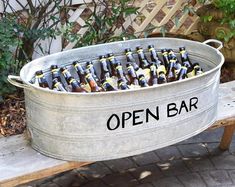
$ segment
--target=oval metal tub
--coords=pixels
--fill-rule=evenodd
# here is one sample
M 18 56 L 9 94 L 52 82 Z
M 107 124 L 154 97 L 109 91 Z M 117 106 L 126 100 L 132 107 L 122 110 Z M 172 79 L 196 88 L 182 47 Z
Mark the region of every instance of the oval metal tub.
M 20 73 L 20 78 L 24 83 L 16 85 L 25 88 L 25 96 L 27 116 L 27 126 L 31 135 L 33 148 L 46 155 L 57 158 L 66 160 L 85 161 L 98 161 L 125 157 L 142 153 L 164 147 L 179 142 L 195 135 L 205 130 L 214 122 L 216 118 L 218 95 L 218 87 L 220 75 L 220 69 L 224 61 L 223 55 L 216 49 L 205 44 L 193 41 L 171 38 L 150 38 L 111 43 L 75 49 L 58 53 L 34 60 L 23 67 Z M 59 66 L 70 65 L 75 59 L 84 62 L 90 59 L 97 59 L 99 55 L 113 52 L 120 60 L 124 59 L 123 54 L 124 49 L 129 47 L 133 49 L 139 45 L 146 49 L 149 44 L 153 44 L 157 49 L 162 48 L 171 48 L 178 52 L 178 47 L 185 46 L 193 62 L 199 62 L 202 67 L 206 72 L 199 76 L 171 83 L 133 90 L 110 92 L 80 94 L 55 92 L 37 87 L 29 83 L 34 75 L 35 71 L 42 69 L 48 69 L 53 63 Z M 9 77 L 10 81 L 14 84 L 16 84 L 15 78 Z

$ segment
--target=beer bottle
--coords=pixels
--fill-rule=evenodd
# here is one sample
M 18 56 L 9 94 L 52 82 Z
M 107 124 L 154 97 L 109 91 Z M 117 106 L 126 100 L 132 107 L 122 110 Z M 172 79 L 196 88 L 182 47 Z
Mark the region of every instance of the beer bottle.
M 101 79 L 102 86 L 105 91 L 116 91 L 118 90 L 114 88 L 108 80 L 104 79 L 102 81 Z
M 72 92 L 77 92 L 86 93 L 87 91 L 81 87 L 80 83 L 75 79 L 73 78 L 75 77 L 70 76 L 72 77 L 69 77 L 68 81 L 69 79 L 69 86 L 70 84 L 72 88 Z
M 110 64 L 111 68 L 111 76 L 116 76 L 116 68 L 115 70 L 117 62 L 117 61 L 113 53 L 109 53 L 108 56 L 108 60 Z
M 134 60 L 133 54 L 130 48 L 126 48 L 128 49 L 125 49 L 126 59 L 127 57 L 127 62 L 128 64 L 132 64 L 132 66 L 133 66 L 135 71 L 138 71 L 139 69 L 138 63 L 137 65 L 135 58 Z
M 203 71 L 199 64 L 198 63 L 194 63 L 193 65 L 194 73 L 195 71 L 195 76 L 199 75 L 203 73 Z
M 121 77 L 119 80 L 118 78 L 118 88 L 121 90 L 125 90 L 130 89 L 128 85 L 126 83 Z
M 42 70 L 38 70 L 40 71 L 36 71 L 35 76 L 36 74 L 36 85 L 37 83 L 40 87 L 44 88 L 48 88 L 49 90 L 49 85 L 44 75 Z
M 109 68 L 108 70 L 108 68 L 106 59 L 104 55 L 102 55 L 99 57 L 100 65 L 101 69 L 100 80 L 104 80 L 108 78 L 110 78 Z
M 50 70 L 51 70 L 52 80 L 56 79 L 54 78 L 59 79 L 57 80 L 61 82 L 61 78 L 59 73 L 59 69 L 57 65 L 51 65 Z
M 122 79 L 125 83 L 128 83 L 128 81 L 125 76 L 123 69 L 123 68 L 120 62 L 119 61 L 116 65 L 116 69 L 115 67 L 117 76 L 118 79 Z
M 162 84 L 167 83 L 167 80 L 166 75 L 164 71 L 160 71 L 158 77 L 158 84 Z
M 171 59 L 177 59 L 177 57 L 173 50 L 171 49 L 166 50 L 168 51 L 168 57 L 169 61 Z
M 135 85 L 139 85 L 138 78 L 137 80 L 137 75 L 135 71 L 133 66 L 131 65 L 133 64 L 128 63 L 127 66 L 127 71 L 129 79 L 129 83 Z
M 167 49 L 162 49 L 161 52 L 163 57 L 163 61 L 166 68 L 167 66 L 168 68 L 169 60 Z
M 160 67 L 158 66 L 163 65 L 163 63 L 161 62 L 157 53 L 156 50 L 155 50 L 153 45 L 149 45 L 148 48 L 148 49 L 150 53 L 150 57 L 152 62 L 155 63 L 156 67 Z
M 144 75 L 142 74 L 140 74 L 138 78 L 139 80 L 139 85 L 142 87 L 147 87 L 150 85 L 148 85 Z
M 52 86 L 53 90 L 65 92 L 67 92 L 67 91 L 64 87 L 62 83 L 56 78 L 55 77 L 52 81 Z
M 85 76 L 86 80 L 88 83 L 91 89 L 91 92 L 100 92 L 102 90 L 98 85 L 91 73 L 89 69 L 86 69 L 85 72 Z
M 188 78 L 187 75 L 188 68 L 187 67 L 183 65 L 180 70 L 177 76 L 177 80 L 181 80 L 187 78 Z
M 147 58 L 144 53 L 142 48 L 140 47 L 135 48 L 137 49 L 138 59 L 139 57 L 140 66 L 142 69 L 146 69 L 149 68 L 150 65 L 147 59 Z
M 79 61 L 75 61 L 74 60 L 73 65 L 79 77 L 80 83 L 84 85 L 86 84 L 85 73 L 83 67 L 77 62 Z
M 188 61 L 191 67 L 192 65 L 192 64 L 189 58 L 188 52 L 186 51 L 185 47 L 181 47 L 179 48 L 180 54 L 180 55 L 182 63 L 186 61 Z
M 95 69 L 92 61 L 88 61 L 87 63 L 86 61 L 86 67 L 91 73 L 91 74 L 97 83 L 99 83 L 99 78 L 98 77 Z
M 150 68 L 150 78 L 148 82 L 150 86 L 157 84 L 158 84 L 157 69 L 154 63 L 151 63 Z
M 60 70 L 65 79 L 67 83 L 68 85 L 69 83 L 69 78 L 72 77 L 71 73 L 69 71 L 66 67 L 61 67 Z
M 174 60 L 170 60 L 169 63 L 167 70 L 166 76 L 167 78 L 167 82 L 172 82 L 176 80 L 175 69 L 174 65 L 175 67 L 175 61 Z

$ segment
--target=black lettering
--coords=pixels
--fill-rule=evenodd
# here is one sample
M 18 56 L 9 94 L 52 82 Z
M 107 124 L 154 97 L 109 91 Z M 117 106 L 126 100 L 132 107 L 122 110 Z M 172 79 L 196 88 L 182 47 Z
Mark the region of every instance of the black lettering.
M 198 98 L 196 97 L 194 97 L 190 99 L 190 112 L 192 109 L 193 106 L 196 110 L 198 107 L 196 106 L 198 102 Z
M 107 128 L 110 130 L 116 130 L 120 125 L 120 120 L 117 114 L 112 114 L 108 120 L 107 123 Z M 116 122 L 117 122 L 115 127 L 113 128 L 111 128 L 110 121 L 113 120 L 111 119 L 115 117 L 116 118 Z
M 125 128 L 125 121 L 126 121 L 131 118 L 132 114 L 129 112 L 123 112 L 122 115 L 122 128 Z
M 146 123 L 150 122 L 149 121 L 149 115 L 150 115 L 157 120 L 159 120 L 159 108 L 157 105 L 156 110 L 156 115 L 154 115 L 147 107 L 146 112 Z
M 138 125 L 143 123 L 143 121 L 136 122 L 136 119 L 140 118 L 140 116 L 136 116 L 137 113 L 145 111 L 143 110 L 135 110 L 137 111 L 133 111 L 133 126 Z
M 184 100 L 183 100 L 180 107 L 178 115 L 179 114 L 180 114 L 182 110 L 182 108 L 185 108 L 186 112 L 188 112 L 188 109 Z
M 176 104 L 175 103 L 171 103 L 167 105 L 167 117 L 174 117 L 176 114 L 177 116 L 178 110 L 176 107 Z M 174 113 L 170 114 L 171 111 L 176 111 Z

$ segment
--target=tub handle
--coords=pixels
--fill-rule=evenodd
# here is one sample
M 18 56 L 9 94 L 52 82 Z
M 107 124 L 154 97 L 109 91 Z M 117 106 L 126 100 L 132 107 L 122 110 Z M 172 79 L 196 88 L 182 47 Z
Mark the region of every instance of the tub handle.
M 30 85 L 29 87 L 28 85 L 23 83 L 22 78 L 21 80 L 20 76 L 10 75 L 9 74 L 7 79 L 8 81 L 9 82 L 13 85 L 17 87 L 26 89 L 30 89 Z
M 209 39 L 205 41 L 204 40 L 203 44 L 207 44 L 208 46 L 208 43 L 215 43 L 219 45 L 216 49 L 219 50 L 223 48 L 223 43 L 221 41 L 214 39 Z

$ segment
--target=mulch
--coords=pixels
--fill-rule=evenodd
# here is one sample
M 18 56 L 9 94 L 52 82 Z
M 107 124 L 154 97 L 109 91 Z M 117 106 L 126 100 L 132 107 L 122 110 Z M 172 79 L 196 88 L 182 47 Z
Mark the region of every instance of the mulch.
M 18 134 L 22 134 L 26 127 L 26 117 L 25 104 L 24 100 L 23 93 L 19 93 L 21 94 L 8 95 L 0 105 L 0 134 L 4 136 L 8 136 Z
M 25 105 L 23 93 L 22 91 L 17 94 L 12 95 L 8 95 L 0 105 L 0 135 L 7 136 L 24 133 L 23 132 L 26 127 L 26 116 Z M 230 81 L 235 80 L 235 74 L 231 68 L 225 66 L 222 68 L 221 75 L 221 83 Z

